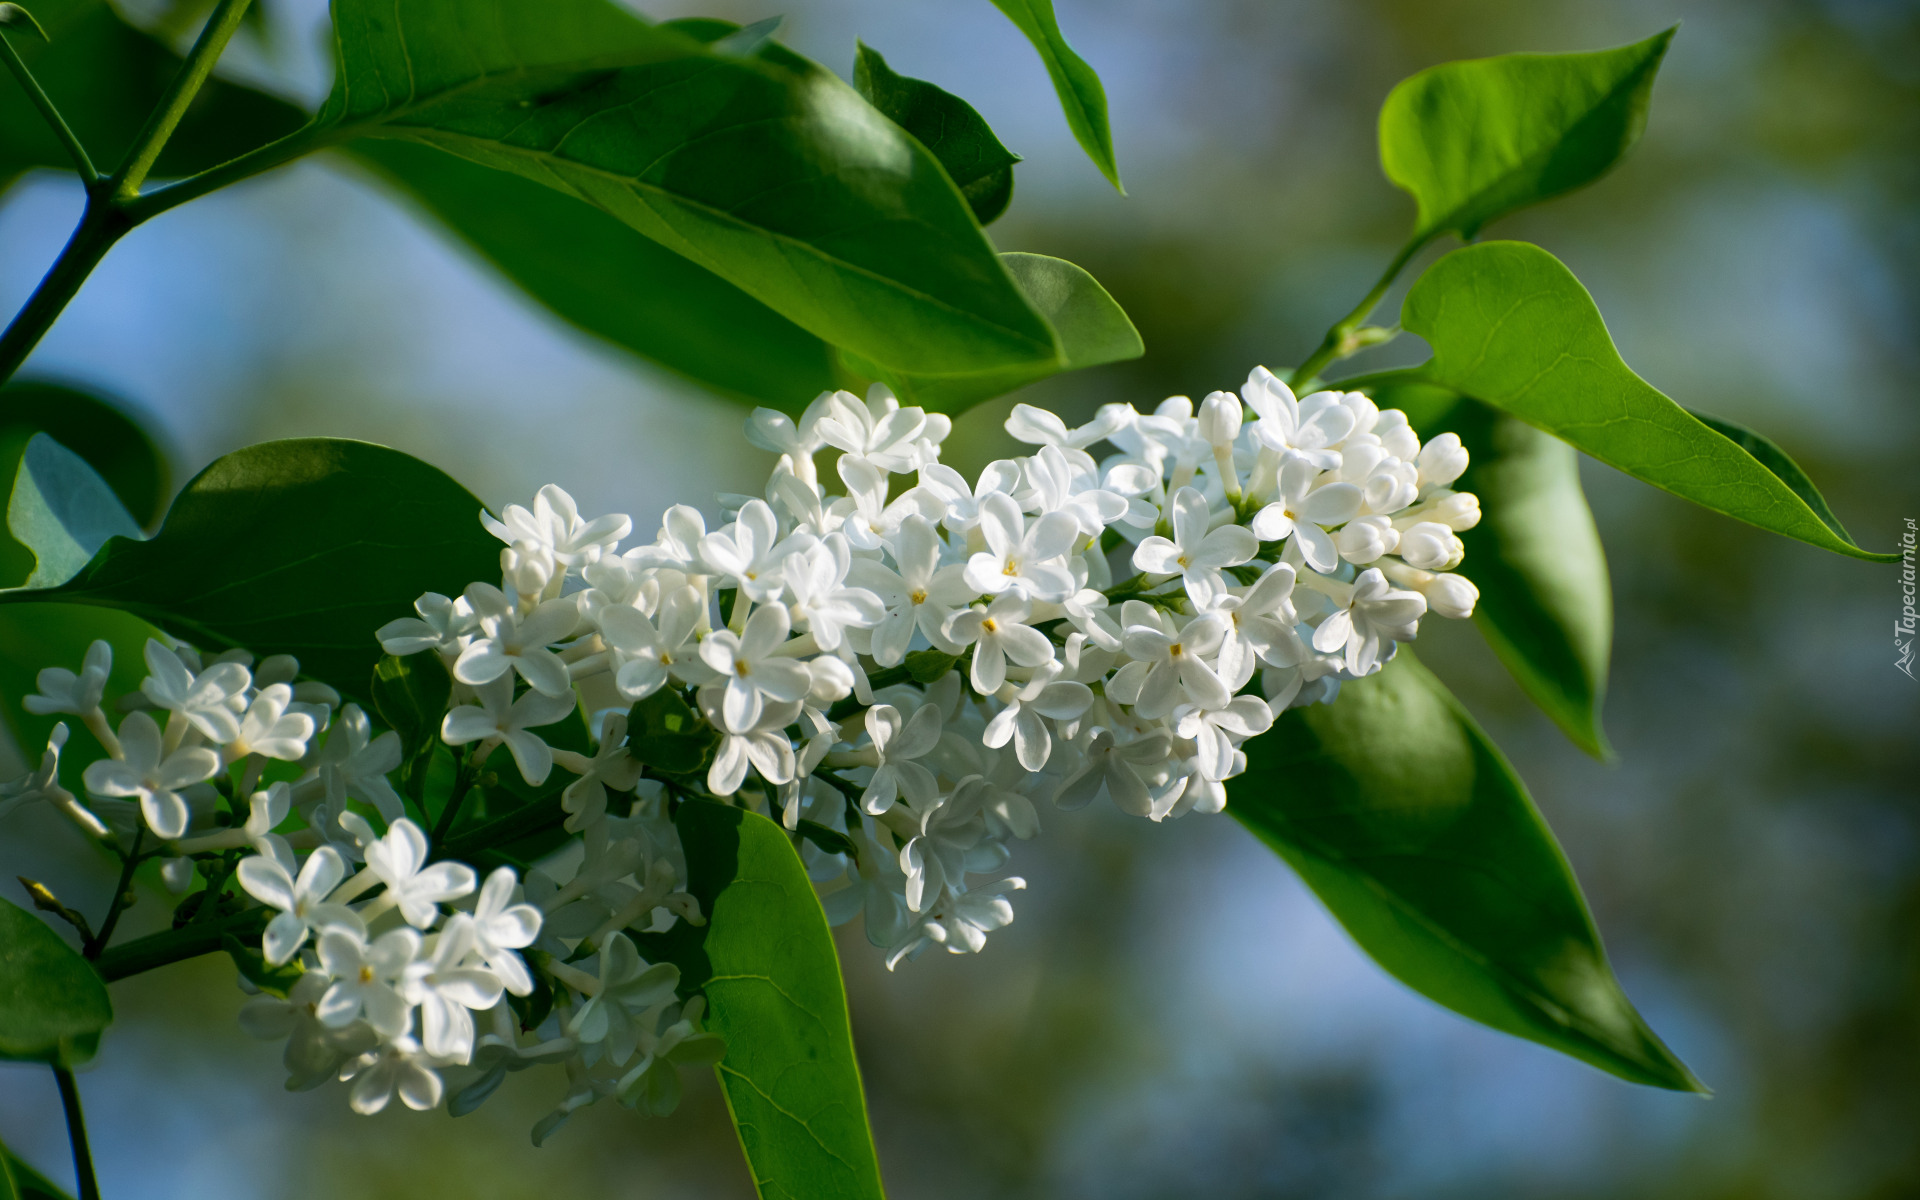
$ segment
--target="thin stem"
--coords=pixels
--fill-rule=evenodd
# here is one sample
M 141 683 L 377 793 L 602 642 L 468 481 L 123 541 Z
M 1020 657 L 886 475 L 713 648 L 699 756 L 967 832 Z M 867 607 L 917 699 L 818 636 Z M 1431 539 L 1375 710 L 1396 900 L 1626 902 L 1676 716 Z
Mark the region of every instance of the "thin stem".
M 79 1191 L 79 1200 L 99 1200 L 100 1195 L 87 1138 L 83 1114 L 75 1080 L 71 1070 L 57 1065 L 52 1068 L 60 1091 L 72 1150 Z
M 135 834 L 133 846 L 125 858 L 108 913 L 98 932 L 83 948 L 83 957 L 92 960 L 98 958 L 108 943 L 121 915 L 127 906 L 126 899 L 131 887 L 133 875 L 140 860 L 144 829 L 138 829 Z
M 325 146 L 330 141 L 302 129 L 267 145 L 193 176 L 178 180 L 141 195 L 122 200 L 124 210 L 133 224 L 138 225 L 174 207 L 282 165 Z
M 90 188 L 98 181 L 99 175 L 84 147 L 3 33 L 0 31 L 0 56 L 19 81 L 29 98 L 42 115 L 69 153 L 84 184 Z
M 84 216 L 64 249 L 29 300 L 0 337 L 0 385 L 11 379 L 114 243 L 133 226 L 125 214 L 98 190 L 91 191 Z
M 1318 348 L 1293 371 L 1292 380 L 1295 384 L 1304 384 L 1333 361 L 1351 352 L 1347 344 L 1352 334 L 1379 303 L 1400 272 L 1437 234 L 1428 234 L 1409 241 L 1394 258 L 1373 288 L 1360 303 L 1329 330 Z
M 94 964 L 104 980 L 111 982 L 192 958 L 219 951 L 225 936 L 232 935 L 244 942 L 256 938 L 264 929 L 271 910 L 255 908 L 203 923 L 194 922 L 177 929 L 169 929 L 128 941 L 104 951 Z
M 137 197 L 141 186 L 243 18 L 250 0 L 221 0 L 131 148 L 126 159 L 113 178 L 113 195 L 126 201 Z

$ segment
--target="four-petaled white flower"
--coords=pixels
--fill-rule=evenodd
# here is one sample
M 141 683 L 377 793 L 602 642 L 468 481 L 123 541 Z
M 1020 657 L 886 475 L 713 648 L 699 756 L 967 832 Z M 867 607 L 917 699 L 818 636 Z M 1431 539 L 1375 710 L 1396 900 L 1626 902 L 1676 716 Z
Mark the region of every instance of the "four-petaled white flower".
M 403 750 L 399 734 L 390 730 L 372 737 L 370 720 L 357 703 L 345 705 L 314 762 L 316 770 L 330 766 L 335 769 L 346 793 L 375 807 L 385 821 L 391 822 L 403 816 L 403 804 L 387 775 L 401 765 Z
M 233 736 L 222 748 L 226 762 L 232 763 L 253 754 L 285 761 L 298 760 L 304 755 L 316 729 L 316 720 L 308 712 L 288 710 L 293 702 L 292 688 L 283 682 L 259 690 L 250 702 L 240 720 Z
M 588 520 L 581 518 L 574 499 L 559 486 L 550 484 L 539 489 L 531 509 L 509 504 L 498 521 L 482 510 L 480 523 L 492 534 L 510 545 L 530 541 L 552 554 L 557 563 L 570 567 L 592 563 L 632 532 L 632 520 L 624 514 L 611 514 Z
M 615 683 L 623 697 L 637 701 L 655 692 L 674 675 L 697 683 L 710 677 L 691 642 L 704 613 L 699 593 L 690 586 L 681 586 L 662 596 L 655 618 L 627 605 L 607 605 L 596 614 L 601 637 L 617 656 Z
M 1037 668 L 1054 659 L 1054 645 L 1046 635 L 1028 624 L 1031 608 L 1028 600 L 1010 591 L 995 598 L 991 604 L 958 611 L 950 616 L 943 631 L 949 642 L 973 648 L 969 679 L 974 690 L 981 695 L 992 695 L 1005 680 L 1008 660 L 1022 667 Z
M 421 1040 L 425 1052 L 434 1057 L 462 1061 L 470 1057 L 476 1032 L 470 1010 L 490 1008 L 502 998 L 502 981 L 491 971 L 468 965 L 476 950 L 474 918 L 460 912 L 451 917 L 439 933 L 431 954 L 407 964 L 401 972 L 398 989 L 405 1001 L 420 1008 Z
M 624 1065 L 632 1056 L 642 1037 L 636 1017 L 651 1007 L 671 1001 L 679 981 L 680 970 L 672 964 L 647 965 L 625 933 L 614 933 L 608 937 L 599 957 L 598 989 L 574 1012 L 565 1030 L 581 1044 L 597 1046 L 615 1066 Z
M 1171 499 L 1173 540 L 1156 535 L 1143 539 L 1132 557 L 1134 568 L 1153 575 L 1181 575 L 1185 589 L 1197 604 L 1204 606 L 1225 587 L 1221 569 L 1248 563 L 1259 550 L 1258 539 L 1246 528 L 1231 523 L 1209 531 L 1210 509 L 1203 495 L 1191 488 L 1180 488 Z
M 979 530 L 989 548 L 969 558 L 963 578 L 978 593 L 998 595 L 1011 591 L 1028 599 L 1063 601 L 1076 590 L 1072 574 L 1065 564 L 1065 556 L 1072 550 L 1080 528 L 1075 518 L 1063 512 L 1048 512 L 1029 523 L 1015 499 L 1003 493 L 992 493 L 980 502 Z
M 1355 580 L 1341 605 L 1316 628 L 1312 639 L 1314 647 L 1326 654 L 1344 649 L 1347 671 L 1356 676 L 1370 675 L 1389 654 L 1396 642 L 1414 640 L 1418 620 L 1426 611 L 1426 601 L 1420 593 L 1392 588 L 1379 568 L 1369 568 Z
M 784 606 L 772 605 L 759 608 L 749 617 L 740 635 L 724 629 L 709 634 L 700 645 L 700 657 L 721 679 L 724 690 L 723 710 L 727 729 L 743 734 L 758 725 L 766 702 L 788 703 L 804 700 L 811 687 L 811 678 L 804 662 L 779 654 L 790 630 L 790 619 Z
M 346 877 L 346 862 L 335 848 L 323 845 L 311 853 L 297 876 L 292 875 L 283 861 L 265 854 L 241 860 L 235 873 L 242 887 L 259 902 L 281 911 L 267 924 L 262 949 L 268 963 L 276 966 L 288 962 L 313 933 L 336 927 L 346 929 L 364 937 L 365 927 L 361 917 L 344 903 L 330 903 L 328 898 Z
M 783 572 L 790 594 L 789 610 L 795 620 L 804 621 L 817 646 L 824 651 L 838 651 L 849 628 L 873 628 L 886 613 L 879 597 L 865 588 L 847 583 L 852 559 L 847 540 L 836 532 L 802 551 L 788 555 Z
M 1029 772 L 1039 772 L 1051 756 L 1052 740 L 1043 718 L 1071 720 L 1085 714 L 1092 702 L 1092 692 L 1085 684 L 1058 678 L 1064 668 L 1056 662 L 1039 669 L 1025 685 L 1005 685 L 1001 690 L 1006 706 L 990 720 L 982 736 L 983 745 L 998 749 L 1013 741 L 1017 760 Z M 1013 690 L 1011 696 L 1003 696 L 1010 686 Z
M 543 783 L 553 767 L 552 748 L 530 730 L 555 723 L 572 713 L 577 702 L 571 690 L 556 698 L 531 689 L 514 700 L 511 675 L 502 675 L 473 689 L 479 704 L 456 706 L 442 720 L 441 739 L 451 746 L 482 740 L 505 743 L 527 783 Z
M 365 848 L 367 869 L 388 887 L 384 899 L 398 906 L 404 920 L 418 929 L 430 928 L 440 915 L 438 904 L 465 896 L 474 890 L 477 879 L 471 866 L 449 860 L 427 865 L 428 842 L 424 833 L 410 819 L 396 820 L 382 838 Z
M 98 795 L 137 798 L 144 820 L 156 835 L 169 841 L 184 836 L 191 821 L 191 811 L 179 789 L 211 779 L 221 768 L 221 758 L 215 751 L 203 746 L 184 747 L 163 756 L 163 738 L 157 723 L 145 712 L 133 712 L 124 719 L 119 730 L 123 759 L 104 759 L 88 765 L 83 777 L 87 789 Z
M 405 656 L 427 650 L 435 650 L 444 654 L 453 653 L 460 649 L 461 639 L 477 629 L 477 618 L 464 597 L 453 598 L 431 592 L 422 594 L 415 602 L 416 618 L 398 618 L 380 627 L 375 634 L 387 654 Z
M 1233 693 L 1206 659 L 1214 655 L 1224 640 L 1228 622 L 1213 612 L 1195 618 L 1178 629 L 1163 615 L 1148 613 L 1145 621 L 1135 615 L 1127 625 L 1122 645 L 1133 661 L 1116 672 L 1108 688 L 1109 695 L 1132 705 L 1136 715 L 1150 720 L 1165 716 L 1181 703 L 1193 703 L 1208 707 L 1223 706 Z M 1146 607 L 1130 601 L 1128 609 Z
M 572 598 L 545 600 L 525 614 L 499 588 L 477 582 L 469 587 L 464 596 L 478 617 L 479 633 L 470 641 L 453 666 L 454 679 L 466 684 L 479 686 L 517 671 L 533 688 L 548 696 L 559 697 L 569 695 L 570 677 L 565 662 L 548 647 L 572 635 L 579 623 L 579 604 Z
M 905 719 L 893 705 L 877 704 L 867 710 L 864 721 L 877 759 L 875 771 L 862 796 L 862 805 L 869 814 L 883 815 L 903 796 L 916 811 L 923 811 L 938 800 L 939 788 L 932 771 L 916 760 L 930 754 L 941 741 L 942 715 L 935 705 L 924 705 Z
M 145 646 L 145 660 L 150 673 L 140 686 L 148 701 L 188 723 L 208 739 L 218 744 L 228 743 L 238 735 L 239 723 L 231 702 L 244 694 L 253 681 L 247 668 L 235 662 L 218 662 L 196 676 L 173 650 L 150 638 Z
M 36 681 L 38 693 L 24 697 L 22 704 L 27 711 L 36 715 L 66 714 L 84 716 L 99 709 L 112 666 L 112 647 L 107 641 L 95 639 L 89 646 L 84 656 L 82 670 L 77 674 L 63 667 L 50 667 L 39 671 Z
M 1342 482 L 1315 483 L 1320 469 L 1305 457 L 1290 454 L 1281 464 L 1278 477 L 1278 498 L 1255 514 L 1250 524 L 1251 531 L 1262 543 L 1289 539 L 1289 548 L 1297 550 L 1307 564 L 1322 572 L 1332 572 L 1338 564 L 1338 553 L 1330 529 L 1353 519 L 1359 512 L 1362 494 L 1358 485 Z
M 473 952 L 500 980 L 507 991 L 524 996 L 533 991 L 533 981 L 519 952 L 538 938 L 542 920 L 541 911 L 533 905 L 511 901 L 516 881 L 512 868 L 500 867 L 493 871 L 481 887 L 472 921 Z
M 895 666 L 903 660 L 916 629 L 938 649 L 952 649 L 942 630 L 947 618 L 977 593 L 963 579 L 964 567 L 957 563 L 941 565 L 942 542 L 931 521 L 915 514 L 904 519 L 890 541 L 895 567 L 867 557 L 853 560 L 847 580 L 877 596 L 885 611 L 871 631 L 872 656 L 880 666 Z
M 369 942 L 361 931 L 335 925 L 320 931 L 316 947 L 321 968 L 334 980 L 317 1005 L 316 1014 L 322 1023 L 337 1029 L 362 1019 L 384 1038 L 397 1039 L 408 1033 L 413 1009 L 399 988 L 407 968 L 419 955 L 423 940 L 416 930 L 404 926 L 387 932 Z

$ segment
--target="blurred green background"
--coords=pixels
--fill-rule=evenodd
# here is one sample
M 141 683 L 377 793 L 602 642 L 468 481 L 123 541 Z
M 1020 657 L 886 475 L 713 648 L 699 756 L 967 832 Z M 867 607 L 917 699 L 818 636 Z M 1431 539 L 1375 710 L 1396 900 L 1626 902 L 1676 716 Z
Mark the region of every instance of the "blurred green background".
M 896 1197 L 1900 1197 L 1920 1192 L 1920 689 L 1894 667 L 1895 572 L 1759 534 L 1589 464 L 1585 477 L 1612 562 L 1618 627 L 1608 718 L 1618 764 L 1586 760 L 1533 710 L 1471 628 L 1429 620 L 1420 648 L 1514 758 L 1573 860 L 1630 995 L 1718 1095 L 1708 1101 L 1639 1089 L 1438 1011 L 1374 969 L 1279 862 L 1229 819 L 1197 817 L 1159 828 L 1104 810 L 1054 815 L 1013 864 L 1030 882 L 1015 923 L 978 958 L 927 957 L 890 976 L 856 929 L 841 940 L 883 1167 Z M 1593 290 L 1629 363 L 1679 401 L 1765 430 L 1800 459 L 1863 545 L 1891 547 L 1920 496 L 1920 6 L 1869 0 L 1204 0 L 1058 0 L 1063 28 L 1106 79 L 1128 198 L 1116 196 L 1072 145 L 1033 52 L 986 1 L 810 0 L 787 11 L 784 41 L 846 73 L 856 38 L 975 103 L 1025 162 L 998 245 L 1065 256 L 1093 270 L 1135 318 L 1149 350 L 1140 362 L 1046 382 L 1021 398 L 1070 410 L 1236 386 L 1251 364 L 1296 362 L 1367 286 L 1410 226 L 1411 204 L 1378 176 L 1372 121 L 1389 86 L 1421 67 L 1465 56 L 1620 45 L 1681 19 L 1642 145 L 1611 179 L 1492 230 L 1544 244 Z M 157 221 L 117 248 L 28 366 L 118 394 L 166 433 L 181 477 L 240 444 L 299 433 L 372 438 L 438 463 L 496 506 L 558 480 L 594 511 L 631 511 L 644 531 L 665 504 L 757 489 L 768 463 L 738 440 L 742 414 L 566 328 L 345 166 L 317 161 L 238 187 Z M 476 1115 L 350 1115 L 340 1089 L 283 1095 L 276 1049 L 241 1034 L 230 967 L 211 959 L 115 986 L 121 1019 L 82 1082 L 108 1197 L 750 1196 L 716 1090 L 703 1085 L 665 1122 L 600 1105 L 539 1151 L 525 1131 L 559 1095 L 559 1080 L 524 1072 Z M 38 175 L 0 203 L 0 302 L 12 311 L 51 259 L 79 208 L 72 181 Z M 317 0 L 267 4 L 270 36 L 238 47 L 230 68 L 310 101 L 326 88 Z M 64 828 L 17 815 L 0 832 L 0 879 L 26 870 L 93 910 L 111 885 Z M 71 1179 L 51 1079 L 0 1068 L 0 1136 L 57 1178 Z M 952 447 L 967 466 L 1010 449 L 998 427 L 1011 398 L 962 418 Z M 751 21 L 783 10 L 761 0 L 651 8 Z M 1373 361 L 1418 360 L 1404 340 Z

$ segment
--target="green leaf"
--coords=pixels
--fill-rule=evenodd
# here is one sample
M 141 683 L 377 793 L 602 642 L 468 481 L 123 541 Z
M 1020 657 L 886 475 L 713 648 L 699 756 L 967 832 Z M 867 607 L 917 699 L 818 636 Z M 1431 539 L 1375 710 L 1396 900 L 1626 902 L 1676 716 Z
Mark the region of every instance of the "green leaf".
M 20 1200 L 73 1200 L 69 1195 L 2 1144 L 0 1144 L 0 1197 L 16 1197 Z M 10 1194 L 3 1189 L 10 1187 L 14 1189 Z
M 347 153 L 408 196 L 533 297 L 568 322 L 726 396 L 798 414 L 818 393 L 854 382 L 836 368 L 832 347 L 727 281 L 606 214 L 552 188 L 412 142 L 367 139 L 348 146 Z
M 1077 141 L 1106 178 L 1124 194 L 1117 166 L 1109 124 L 1105 91 L 1097 74 L 1066 42 L 1055 17 L 1052 0 L 992 0 L 1037 49 L 1055 89 L 1068 124 Z
M 1563 442 L 1471 399 L 1464 399 L 1448 418 L 1446 427 L 1459 434 L 1472 459 L 1468 471 L 1453 487 L 1479 496 L 1483 515 L 1478 526 L 1460 534 L 1468 554 L 1461 570 L 1481 591 L 1474 617 L 1484 636 L 1523 688 L 1578 746 L 1597 758 L 1612 758 L 1599 717 L 1608 674 L 1612 629 L 1611 593 L 1604 549 L 1580 485 L 1576 452 Z
M 57 383 L 38 381 L 17 381 L 0 388 L 0 440 L 18 433 L 44 432 L 85 460 L 111 487 L 123 506 L 143 528 L 153 525 L 164 512 L 171 488 L 171 470 L 167 455 L 159 448 L 152 435 L 116 404 L 93 393 Z
M 817 336 L 873 361 L 906 371 L 976 370 L 1058 362 L 1059 352 L 1047 324 L 1023 300 L 937 160 L 830 72 L 769 42 L 748 57 L 730 54 L 676 28 L 650 26 L 603 0 L 435 0 L 396 11 L 389 0 L 338 0 L 334 9 L 340 72 L 334 91 L 305 140 L 312 147 L 364 135 L 422 141 L 486 166 L 509 171 L 582 199 L 732 283 Z
M 1689 413 L 1711 429 L 1732 441 L 1762 466 L 1772 473 L 1796 495 L 1836 535 L 1849 543 L 1852 539 L 1803 469 L 1789 458 L 1779 446 L 1759 433 L 1730 421 L 1688 408 Z
M 49 36 L 47 43 L 15 38 L 14 46 L 102 171 L 116 167 L 179 67 L 180 59 L 162 41 L 123 22 L 106 0 L 37 0 L 32 11 Z M 203 86 L 157 164 L 156 177 L 184 176 L 217 165 L 299 128 L 306 116 L 292 104 L 214 77 Z M 10 78 L 0 90 L 0 188 L 24 170 L 39 167 L 71 170 L 71 158 L 20 88 Z
M 1404 80 L 1389 94 L 1378 121 L 1382 170 L 1393 183 L 1410 193 L 1419 205 L 1415 241 L 1424 241 L 1450 229 L 1467 239 L 1498 216 L 1585 186 L 1611 170 L 1643 131 L 1653 80 L 1675 30 L 1669 29 L 1642 42 L 1606 51 L 1568 54 L 1519 54 L 1439 65 Z
M 381 651 L 374 631 L 391 619 L 408 615 L 416 598 L 427 591 L 456 595 L 471 582 L 497 576 L 499 544 L 478 525 L 480 502 L 442 472 L 403 453 L 368 443 L 329 439 L 295 439 L 254 445 L 215 461 L 184 488 L 159 532 L 150 541 L 111 540 L 79 575 L 57 590 L 0 592 L 0 603 L 46 600 L 121 609 L 201 646 L 296 655 L 304 672 L 362 699 Z
M 71 734 L 61 758 L 61 774 L 72 790 L 85 767 L 106 754 L 74 717 L 59 714 L 37 715 L 26 712 L 21 699 L 37 691 L 37 673 L 52 666 L 78 672 L 91 641 L 105 639 L 113 649 L 113 662 L 105 692 L 108 712 L 120 697 L 137 691 L 147 672 L 142 655 L 147 639 L 159 633 L 152 625 L 128 613 L 76 604 L 18 603 L 0 605 L 0 714 L 27 762 L 37 765 L 55 724 L 66 722 Z
M 1144 353 L 1144 344 L 1129 318 L 1099 282 L 1083 269 L 1065 260 L 1037 254 L 1008 252 L 1000 256 L 1034 308 L 1042 314 L 1056 332 L 1064 355 L 1061 363 L 1043 367 L 948 374 L 901 374 L 850 355 L 843 355 L 850 369 L 887 381 L 904 401 L 939 411 L 957 413 L 981 401 L 1000 396 L 1064 369 L 1080 369 L 1135 358 Z
M 716 1068 L 760 1197 L 768 1198 L 858 1200 L 883 1196 L 834 942 L 805 870 L 786 833 L 764 817 L 727 805 L 688 799 L 674 817 L 686 848 L 690 890 L 709 920 L 703 930 L 679 923 L 669 935 L 640 935 L 635 939 L 649 960 L 674 960 L 682 969 L 682 993 L 704 990 L 710 1007 L 705 1029 L 724 1038 L 727 1054 Z
M 1000 217 L 1010 204 L 1014 185 L 1013 166 L 1021 159 L 1003 146 L 984 119 L 966 101 L 928 82 L 894 73 L 878 52 L 858 42 L 853 81 L 861 95 L 930 150 L 965 197 L 977 221 L 984 227 Z
M 6 529 L 0 532 L 0 587 L 50 588 L 62 584 L 79 572 L 110 537 L 142 538 L 142 531 L 103 479 L 84 460 L 43 432 L 0 439 L 0 485 L 6 498 Z
M 369 694 L 382 721 L 399 735 L 407 772 L 410 776 L 416 764 L 439 745 L 439 732 L 449 704 L 453 680 L 437 653 L 426 652 L 405 656 L 384 655 L 375 666 Z
M 1867 552 L 1831 527 L 1788 480 L 1739 444 L 1701 421 L 1636 376 L 1621 359 L 1590 296 L 1568 269 L 1544 250 L 1523 242 L 1488 242 L 1460 249 L 1439 260 L 1415 283 L 1403 306 L 1402 325 L 1431 344 L 1435 357 L 1415 375 L 1495 405 L 1620 470 L 1716 512 L 1842 554 L 1871 561 L 1897 561 L 1899 554 Z M 1788 464 L 1796 480 L 1805 476 Z
M 104 983 L 95 969 L 43 922 L 9 901 L 0 900 L 0 1059 L 74 1065 L 89 1060 L 97 1050 L 100 1034 L 113 1020 L 113 1010 Z
M 284 999 L 305 972 L 297 960 L 277 967 L 267 963 L 260 949 L 243 943 L 233 933 L 224 933 L 220 940 L 220 946 L 243 977 L 263 991 Z
M 1271 732 L 1248 742 L 1249 770 L 1230 785 L 1228 810 L 1291 864 L 1360 945 L 1396 978 L 1429 998 L 1484 1025 L 1547 1045 L 1634 1082 L 1677 1090 L 1705 1090 L 1649 1029 L 1619 988 L 1565 857 L 1511 767 L 1445 687 L 1404 648 L 1379 674 L 1343 685 L 1336 704 L 1289 710 Z
M 629 754 L 641 762 L 667 774 L 690 775 L 707 769 L 718 747 L 719 733 L 700 718 L 673 688 L 663 687 L 634 704 L 629 713 L 627 746 Z

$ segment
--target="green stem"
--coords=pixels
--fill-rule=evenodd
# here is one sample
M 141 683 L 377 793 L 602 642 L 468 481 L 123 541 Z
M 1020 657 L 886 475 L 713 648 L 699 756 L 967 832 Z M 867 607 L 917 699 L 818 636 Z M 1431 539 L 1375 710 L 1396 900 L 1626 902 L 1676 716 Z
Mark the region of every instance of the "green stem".
M 133 226 L 123 211 L 97 189 L 90 193 L 84 216 L 55 263 L 0 338 L 0 385 L 11 379 L 111 247 Z
M 221 0 L 131 148 L 126 159 L 112 179 L 114 197 L 128 202 L 137 197 L 141 186 L 243 18 L 250 0 Z
M 73 159 L 77 170 L 84 184 L 91 189 L 98 180 L 99 175 L 84 147 L 3 33 L 0 31 L 0 56 L 19 81 L 33 104 L 40 112 Z
M 1292 381 L 1297 385 L 1303 385 L 1333 361 L 1352 351 L 1347 344 L 1350 337 L 1379 303 L 1398 275 L 1418 252 L 1438 234 L 1429 234 L 1409 241 L 1394 258 L 1373 288 L 1360 303 L 1329 330 L 1320 345 L 1292 374 Z
M 177 929 L 166 930 L 129 941 L 105 951 L 93 963 L 104 980 L 111 982 L 192 958 L 219 951 L 224 937 L 230 933 L 244 941 L 262 931 L 272 913 L 269 909 L 255 908 L 230 916 L 203 923 L 194 922 Z
M 221 188 L 265 172 L 324 147 L 330 140 L 316 137 L 307 129 L 302 129 L 267 145 L 193 176 L 181 179 L 135 197 L 125 198 L 122 203 L 133 224 L 138 225 L 179 205 L 206 195 Z
M 73 1074 L 69 1069 L 57 1065 L 52 1068 L 61 1094 L 78 1182 L 79 1200 L 99 1200 L 100 1195 L 87 1138 L 81 1104 Z
M 91 960 L 98 959 L 108 943 L 121 915 L 127 906 L 126 899 L 131 889 L 133 875 L 140 861 L 144 829 L 137 829 L 132 847 L 125 858 L 108 913 L 97 934 L 83 948 L 83 956 Z

